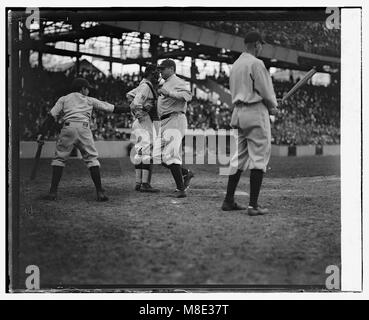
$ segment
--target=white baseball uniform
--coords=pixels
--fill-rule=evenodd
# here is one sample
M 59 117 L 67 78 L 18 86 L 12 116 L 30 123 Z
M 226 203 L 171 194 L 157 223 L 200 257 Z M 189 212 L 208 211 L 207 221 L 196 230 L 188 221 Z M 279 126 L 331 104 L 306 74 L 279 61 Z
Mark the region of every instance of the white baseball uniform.
M 269 113 L 264 101 L 268 99 L 275 107 L 278 105 L 273 87 L 271 77 L 262 60 L 259 59 L 248 53 L 242 53 L 233 65 L 230 74 L 230 89 L 234 108 L 231 121 L 231 126 L 238 129 L 237 142 L 237 151 L 230 161 L 231 174 L 234 174 L 238 169 L 243 170 L 248 169 L 259 169 L 265 172 L 271 155 L 271 133 Z
M 75 146 L 79 149 L 87 167 L 99 166 L 98 155 L 94 142 L 92 133 L 90 129 L 90 121 L 92 110 L 94 109 L 112 112 L 114 111 L 114 105 L 91 97 L 89 97 L 77 92 L 73 92 L 65 96 L 60 97 L 54 106 L 50 111 L 50 114 L 55 118 L 61 114 L 63 119 L 64 124 L 57 141 L 56 146 L 55 156 L 51 164 L 54 166 L 64 166 Z
M 176 164 L 182 164 L 182 151 L 181 147 L 183 138 L 187 128 L 187 119 L 185 115 L 187 108 L 187 104 L 192 98 L 191 92 L 187 83 L 176 75 L 174 74 L 164 81 L 162 88 L 169 92 L 169 96 L 165 97 L 160 95 L 158 99 L 158 114 L 161 120 L 160 132 L 161 144 L 163 148 L 162 159 L 167 165 Z
M 132 125 L 132 133 L 135 139 L 135 146 L 134 148 L 136 153 L 134 157 L 134 164 L 136 165 L 142 162 L 148 164 L 152 156 L 152 147 L 154 136 L 156 135 L 154 126 L 149 114 L 150 109 L 156 107 L 156 98 L 150 88 L 151 83 L 144 78 L 140 83 L 138 87 L 127 93 L 127 98 L 133 101 L 130 105 L 132 113 L 136 118 Z

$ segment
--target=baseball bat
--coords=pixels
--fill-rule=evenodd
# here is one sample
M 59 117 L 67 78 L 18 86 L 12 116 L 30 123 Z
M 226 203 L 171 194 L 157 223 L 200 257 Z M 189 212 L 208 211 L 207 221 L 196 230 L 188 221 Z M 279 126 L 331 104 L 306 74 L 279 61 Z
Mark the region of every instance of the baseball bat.
M 282 103 L 286 101 L 289 98 L 301 87 L 314 75 L 317 71 L 315 67 L 313 67 L 305 76 L 296 83 L 282 99 Z
M 34 158 L 34 162 L 31 173 L 30 180 L 34 180 L 35 179 L 38 166 L 41 154 L 42 148 L 44 143 L 42 142 L 38 142 L 38 145 L 36 153 Z

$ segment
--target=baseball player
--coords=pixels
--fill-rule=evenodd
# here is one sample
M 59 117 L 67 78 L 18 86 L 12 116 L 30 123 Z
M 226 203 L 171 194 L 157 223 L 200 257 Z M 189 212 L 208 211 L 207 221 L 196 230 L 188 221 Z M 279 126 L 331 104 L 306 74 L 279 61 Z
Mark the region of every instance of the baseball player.
M 182 167 L 182 151 L 181 144 L 187 128 L 187 119 L 185 114 L 187 109 L 187 103 L 193 98 L 186 82 L 179 78 L 176 74 L 176 65 L 174 61 L 170 59 L 165 59 L 158 67 L 160 70 L 162 78 L 165 80 L 158 92 L 158 114 L 160 118 L 160 131 L 161 143 L 163 148 L 162 157 L 162 164 L 170 170 L 176 183 L 176 189 L 173 196 L 179 198 L 187 197 L 186 190 L 189 186 L 190 181 L 194 175 L 191 171 Z
M 230 173 L 228 181 L 226 196 L 222 206 L 223 211 L 238 210 L 242 210 L 247 209 L 238 205 L 234 200 L 234 194 L 238 184 L 242 171 L 248 168 L 250 169 L 250 199 L 248 209 L 248 214 L 252 216 L 261 215 L 268 213 L 268 209 L 261 207 L 258 203 L 258 198 L 262 183 L 263 177 L 269 161 L 271 152 L 271 132 L 269 115 L 275 115 L 278 111 L 277 107 L 278 105 L 270 75 L 263 62 L 257 58 L 262 49 L 263 40 L 260 34 L 256 31 L 252 31 L 245 35 L 245 50 L 235 62 L 232 67 L 230 75 L 230 88 L 232 99 L 232 103 L 234 107 L 231 120 L 231 126 L 238 129 L 237 142 L 237 150 L 230 162 Z
M 108 197 L 105 194 L 101 184 L 100 169 L 99 171 L 100 164 L 98 160 L 98 153 L 95 147 L 92 133 L 90 129 L 90 121 L 92 110 L 96 109 L 104 111 L 118 113 L 125 112 L 125 108 L 113 105 L 88 96 L 91 87 L 87 80 L 83 78 L 75 78 L 72 83 L 72 91 L 70 94 L 60 97 L 54 106 L 50 111 L 47 118 L 41 127 L 37 140 L 42 141 L 43 137 L 54 124 L 58 116 L 62 114 L 63 125 L 56 144 L 55 156 L 51 163 L 53 170 L 50 190 L 45 199 L 50 200 L 57 200 L 57 190 L 62 174 L 64 166 L 72 151 L 76 146 L 80 151 L 82 156 L 89 170 L 96 189 L 97 197 L 97 201 L 107 201 Z
M 130 105 L 132 114 L 136 118 L 132 126 L 132 132 L 136 138 L 134 147 L 136 152 L 134 159 L 136 180 L 135 190 L 143 192 L 159 192 L 159 190 L 152 188 L 150 183 L 152 168 L 152 153 L 154 134 L 155 136 L 153 121 L 157 120 L 156 104 L 157 100 L 157 93 L 154 88 L 158 83 L 159 73 L 156 65 L 148 65 L 145 70 L 143 78 L 138 87 L 127 93 L 127 99 L 132 102 Z

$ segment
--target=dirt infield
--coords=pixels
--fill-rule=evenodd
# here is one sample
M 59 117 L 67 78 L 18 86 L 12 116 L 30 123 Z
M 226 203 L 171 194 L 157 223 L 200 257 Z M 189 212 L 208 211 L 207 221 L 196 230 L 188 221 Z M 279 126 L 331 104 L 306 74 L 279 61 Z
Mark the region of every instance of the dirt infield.
M 329 265 L 340 265 L 340 186 L 339 157 L 325 157 L 283 158 L 272 158 L 270 165 L 271 169 L 265 178 L 260 202 L 271 209 L 270 216 L 250 217 L 239 212 L 226 213 L 220 210 L 226 184 L 226 177 L 218 176 L 218 167 L 214 165 L 195 165 L 191 166 L 196 175 L 191 186 L 188 199 L 176 199 L 168 197 L 175 186 L 169 172 L 161 167 L 156 168 L 153 177 L 153 185 L 161 189 L 160 195 L 134 192 L 134 172 L 128 159 L 121 160 L 105 159 L 101 160 L 103 182 L 111 201 L 104 203 L 94 202 L 94 188 L 82 160 L 71 160 L 66 169 L 60 187 L 60 201 L 49 202 L 38 199 L 48 191 L 51 169 L 48 160 L 41 160 L 38 177 L 35 182 L 28 181 L 32 160 L 21 160 L 20 196 L 21 200 L 20 221 L 20 245 L 19 252 L 20 270 L 31 264 L 38 265 L 41 273 L 41 288 L 51 285 L 77 285 L 194 284 L 209 285 L 213 284 L 278 285 L 323 285 L 326 279 L 325 268 Z M 238 202 L 247 205 L 248 179 L 243 177 L 239 189 Z

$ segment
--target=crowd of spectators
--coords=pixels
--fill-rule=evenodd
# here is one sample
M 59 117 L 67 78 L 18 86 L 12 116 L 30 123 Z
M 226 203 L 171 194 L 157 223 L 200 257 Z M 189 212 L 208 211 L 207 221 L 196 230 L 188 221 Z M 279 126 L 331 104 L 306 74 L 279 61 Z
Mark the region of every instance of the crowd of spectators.
M 340 52 L 340 30 L 327 28 L 324 21 L 236 21 L 197 21 L 190 23 L 211 29 L 243 37 L 248 32 L 252 30 L 257 30 L 262 33 L 267 43 L 294 49 L 312 53 L 333 56 L 339 56 Z
M 220 129 L 230 129 L 231 112 L 229 108 L 226 104 L 218 102 L 218 104 L 213 103 L 208 100 L 201 99 L 194 97 L 191 102 L 188 106 L 187 112 L 188 128 L 191 129 L 204 129 L 202 130 L 211 129 L 217 130 Z
M 272 128 L 273 143 L 281 145 L 340 144 L 340 97 L 338 84 L 326 87 L 309 85 L 305 85 L 284 104 Z M 49 111 L 60 96 L 67 93 L 71 82 L 74 77 L 73 73 L 51 72 L 33 69 L 31 74 L 32 80 L 20 93 L 20 140 L 34 140 L 41 124 Z M 190 129 L 230 129 L 231 110 L 228 106 L 219 102 L 215 103 L 210 101 L 194 97 L 188 106 L 187 116 Z M 125 75 L 121 77 L 107 77 L 101 74 L 92 72 L 86 72 L 82 74 L 93 85 L 92 96 L 114 104 L 120 104 L 124 102 L 126 93 L 138 85 L 141 78 L 137 75 Z M 91 127 L 95 140 L 120 140 L 128 137 L 119 129 L 131 127 L 133 119 L 130 113 L 120 115 L 94 111 L 91 120 Z M 275 82 L 274 85 L 277 97 L 282 97 L 294 84 L 290 82 Z M 45 139 L 55 139 L 60 127 L 56 126 Z M 225 81 L 226 76 L 219 78 L 221 83 Z
M 273 144 L 282 145 L 315 145 L 336 144 L 340 144 L 340 99 L 339 86 L 333 85 L 326 87 L 321 86 L 305 85 L 284 103 L 280 113 L 277 117 L 272 129 Z M 277 97 L 283 97 L 294 84 L 290 82 L 275 82 L 274 85 Z

